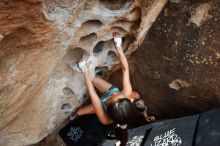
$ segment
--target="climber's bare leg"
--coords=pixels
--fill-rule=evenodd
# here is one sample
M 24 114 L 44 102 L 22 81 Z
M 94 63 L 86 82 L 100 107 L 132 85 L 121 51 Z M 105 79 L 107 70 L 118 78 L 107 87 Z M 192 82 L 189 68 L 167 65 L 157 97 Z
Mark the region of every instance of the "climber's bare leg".
M 88 105 L 87 105 L 80 108 L 76 110 L 76 114 L 79 116 L 85 115 L 88 114 L 94 114 L 95 112 L 94 108 L 92 104 Z
M 105 93 L 106 91 L 107 90 L 113 85 L 99 77 L 95 76 L 92 82 L 93 82 L 93 84 L 101 93 Z

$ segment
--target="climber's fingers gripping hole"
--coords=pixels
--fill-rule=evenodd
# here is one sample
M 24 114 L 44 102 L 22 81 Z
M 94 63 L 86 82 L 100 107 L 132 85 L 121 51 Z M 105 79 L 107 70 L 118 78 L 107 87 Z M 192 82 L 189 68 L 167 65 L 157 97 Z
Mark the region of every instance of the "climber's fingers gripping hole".
M 120 33 L 118 32 L 113 32 L 112 34 L 114 38 L 116 37 L 120 37 Z
M 113 32 L 113 36 L 116 49 L 117 48 L 121 47 L 122 43 L 122 39 L 119 32 Z
M 78 65 L 82 72 L 87 72 L 88 70 L 86 66 L 86 62 L 84 61 L 83 61 L 78 64 Z
M 81 60 L 79 61 L 78 66 L 82 72 L 87 72 L 89 70 L 90 66 L 93 62 L 93 57 L 88 55 L 88 54 L 84 56 L 83 56 Z

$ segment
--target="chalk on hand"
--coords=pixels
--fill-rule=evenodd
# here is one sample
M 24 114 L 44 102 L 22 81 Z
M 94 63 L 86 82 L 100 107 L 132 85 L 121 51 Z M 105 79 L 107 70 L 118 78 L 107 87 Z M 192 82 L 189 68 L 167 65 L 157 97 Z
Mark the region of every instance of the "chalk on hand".
M 87 71 L 86 63 L 88 62 L 85 61 L 83 61 L 78 64 L 78 65 L 80 69 L 84 72 Z
M 122 43 L 122 38 L 120 37 L 114 37 L 114 41 L 116 45 L 116 47 L 120 47 Z

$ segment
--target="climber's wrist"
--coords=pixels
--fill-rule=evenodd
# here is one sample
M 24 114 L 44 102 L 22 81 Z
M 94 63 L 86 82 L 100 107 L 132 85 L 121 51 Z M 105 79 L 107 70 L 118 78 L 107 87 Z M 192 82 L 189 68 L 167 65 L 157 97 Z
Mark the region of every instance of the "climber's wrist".
M 84 76 L 87 75 L 88 75 L 88 71 L 87 70 L 83 70 L 82 72 Z
M 116 47 L 116 49 L 118 53 L 119 54 L 123 54 L 124 53 L 122 49 L 122 47 Z

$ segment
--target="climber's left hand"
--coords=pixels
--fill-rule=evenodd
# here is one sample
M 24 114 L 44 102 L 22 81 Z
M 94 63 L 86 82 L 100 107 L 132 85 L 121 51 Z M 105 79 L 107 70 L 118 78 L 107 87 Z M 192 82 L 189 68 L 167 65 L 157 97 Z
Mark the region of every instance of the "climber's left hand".
M 122 38 L 121 38 L 119 33 L 118 32 L 114 32 L 113 35 L 114 41 L 116 48 L 121 48 L 122 40 Z

